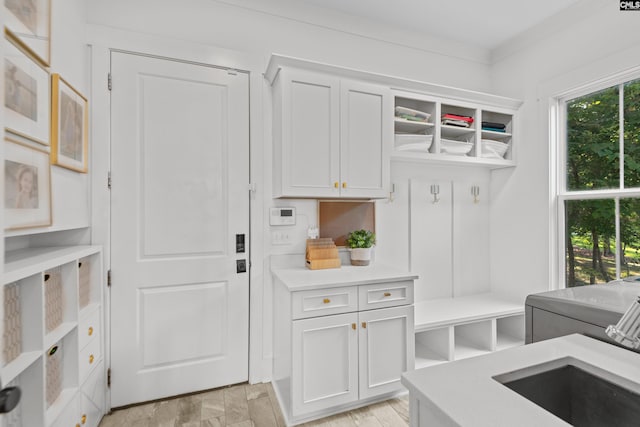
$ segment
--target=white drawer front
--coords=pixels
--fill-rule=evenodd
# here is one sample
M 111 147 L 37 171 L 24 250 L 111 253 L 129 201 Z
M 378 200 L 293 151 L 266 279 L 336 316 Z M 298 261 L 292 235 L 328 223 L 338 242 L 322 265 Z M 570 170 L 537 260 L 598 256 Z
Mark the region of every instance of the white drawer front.
M 360 311 L 389 307 L 412 304 L 414 300 L 413 285 L 413 280 L 396 282 L 365 285 L 359 286 L 359 307 Z
M 293 319 L 299 319 L 320 316 L 344 313 L 353 312 L 358 310 L 357 286 L 345 287 L 294 292 L 292 296 L 292 313 Z
M 80 383 L 83 383 L 86 379 L 88 374 L 98 365 L 101 360 L 100 337 L 96 336 L 80 353 L 79 357 L 80 373 Z
M 84 318 L 80 320 L 79 327 L 79 348 L 84 349 L 89 342 L 97 336 L 100 335 L 100 317 L 101 309 L 95 310 Z

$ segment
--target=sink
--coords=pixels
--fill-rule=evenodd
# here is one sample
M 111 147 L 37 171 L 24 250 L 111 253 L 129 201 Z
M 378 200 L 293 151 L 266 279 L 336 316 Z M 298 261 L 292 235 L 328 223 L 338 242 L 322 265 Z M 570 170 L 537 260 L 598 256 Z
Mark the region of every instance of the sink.
M 610 374 L 603 370 L 572 358 L 565 358 L 534 367 L 494 377 L 500 383 L 573 426 L 627 426 L 640 424 L 640 394 L 639 385 Z

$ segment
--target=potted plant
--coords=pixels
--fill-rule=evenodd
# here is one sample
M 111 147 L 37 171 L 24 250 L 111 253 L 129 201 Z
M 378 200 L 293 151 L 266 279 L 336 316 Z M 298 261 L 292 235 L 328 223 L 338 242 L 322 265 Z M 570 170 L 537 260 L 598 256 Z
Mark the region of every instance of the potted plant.
M 346 242 L 350 249 L 351 259 L 351 265 L 364 266 L 369 265 L 371 257 L 371 248 L 376 242 L 376 237 L 374 233 L 367 230 L 362 229 L 360 230 L 353 231 L 348 234 Z

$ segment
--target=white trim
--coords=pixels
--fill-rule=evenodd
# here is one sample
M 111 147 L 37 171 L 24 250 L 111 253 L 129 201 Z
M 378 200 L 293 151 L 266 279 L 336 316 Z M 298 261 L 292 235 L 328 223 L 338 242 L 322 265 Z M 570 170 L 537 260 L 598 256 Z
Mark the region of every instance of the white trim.
M 87 39 L 91 49 L 91 130 L 92 150 L 91 154 L 92 180 L 92 243 L 104 245 L 104 274 L 111 267 L 110 252 L 110 195 L 106 185 L 107 175 L 110 168 L 110 93 L 107 87 L 107 76 L 110 71 L 110 51 L 117 50 L 133 52 L 195 63 L 212 65 L 249 72 L 250 115 L 250 181 L 263 176 L 265 135 L 263 119 L 265 82 L 262 75 L 265 65 L 261 57 L 212 46 L 141 34 L 93 25 L 87 25 Z M 250 298 L 249 359 L 249 382 L 254 383 L 271 380 L 271 356 L 264 354 L 263 332 L 264 328 L 264 305 L 272 301 L 265 301 L 264 288 L 264 275 L 269 274 L 269 267 L 264 261 L 264 203 L 265 187 L 258 186 L 257 190 L 250 195 L 250 263 Z M 105 362 L 110 365 L 109 317 L 110 309 L 109 289 L 105 287 L 105 325 L 106 337 Z M 111 408 L 109 396 L 107 410 Z

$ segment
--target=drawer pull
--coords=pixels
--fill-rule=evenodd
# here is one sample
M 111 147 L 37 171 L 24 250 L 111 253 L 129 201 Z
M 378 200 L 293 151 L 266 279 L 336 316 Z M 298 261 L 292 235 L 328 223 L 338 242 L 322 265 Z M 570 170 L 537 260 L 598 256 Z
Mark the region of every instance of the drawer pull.
M 362 328 L 365 329 L 366 329 L 367 325 L 366 322 L 362 322 Z
M 385 292 L 384 295 L 384 297 L 390 297 L 391 295 L 391 293 L 389 292 Z
M 352 323 L 352 329 L 355 330 L 356 330 L 357 326 L 355 323 Z
M 92 353 L 89 357 L 89 363 L 92 364 L 94 360 L 94 356 Z
M 80 424 L 77 423 L 75 427 L 81 427 Z
M 323 303 L 326 304 L 330 303 L 331 302 L 330 299 L 326 298 L 324 300 L 323 298 Z
M 87 419 L 87 415 L 85 414 L 83 414 L 81 418 L 81 422 L 82 424 L 86 424 Z
M 338 182 L 334 182 L 334 188 L 339 188 L 339 183 Z
M 345 189 L 347 188 L 347 183 L 345 182 L 342 183 L 342 188 L 346 188 Z
M 88 336 L 92 336 L 94 329 L 93 331 L 93 327 L 89 327 L 88 330 Z

